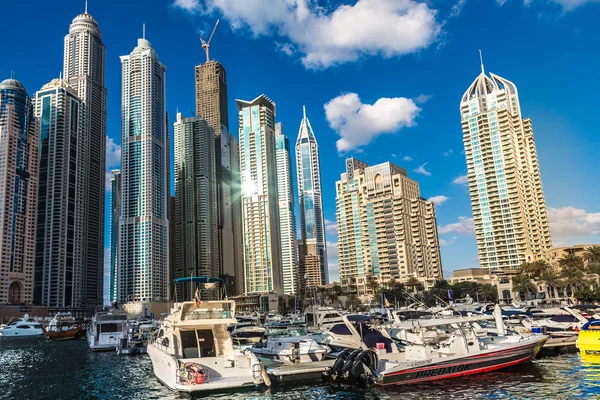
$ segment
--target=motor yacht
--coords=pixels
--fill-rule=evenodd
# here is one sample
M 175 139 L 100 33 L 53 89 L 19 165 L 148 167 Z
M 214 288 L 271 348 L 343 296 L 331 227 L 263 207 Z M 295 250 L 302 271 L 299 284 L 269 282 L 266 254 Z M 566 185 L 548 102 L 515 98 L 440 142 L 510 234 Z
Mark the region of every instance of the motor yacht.
M 304 363 L 315 361 L 322 361 L 331 350 L 326 346 L 319 344 L 311 338 L 306 330 L 293 327 L 288 328 L 269 328 L 263 339 L 247 349 L 259 357 L 271 359 L 287 364 Z
M 30 318 L 28 314 L 25 314 L 23 318 L 20 318 L 13 322 L 8 323 L 6 326 L 0 329 L 0 336 L 5 337 L 14 337 L 35 336 L 39 336 L 44 334 L 40 323 Z
M 203 301 L 198 300 L 179 303 L 175 303 L 161 325 L 155 338 L 148 343 L 147 352 L 151 359 L 155 376 L 168 388 L 182 392 L 196 392 L 220 390 L 259 385 L 265 383 L 270 384 L 268 376 L 253 353 L 246 353 L 234 348 L 232 339 L 227 329 L 228 325 L 237 323 L 235 316 L 235 302 L 226 300 L 218 301 Z
M 336 308 L 330 307 L 318 307 L 314 306 L 306 310 L 305 315 L 305 322 L 308 327 L 314 327 L 322 330 L 326 330 L 331 328 L 336 324 L 342 323 L 342 316 Z
M 87 333 L 88 346 L 91 351 L 114 351 L 118 347 L 123 327 L 127 322 L 127 312 L 113 308 L 108 310 L 97 311 L 94 315 L 86 333 Z

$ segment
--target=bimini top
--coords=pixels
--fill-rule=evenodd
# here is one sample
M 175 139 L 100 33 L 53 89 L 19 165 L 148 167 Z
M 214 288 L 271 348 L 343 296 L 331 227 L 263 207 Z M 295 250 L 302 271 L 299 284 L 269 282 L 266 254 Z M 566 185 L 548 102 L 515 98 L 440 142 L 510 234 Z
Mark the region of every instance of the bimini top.
M 188 277 L 178 278 L 174 280 L 175 283 L 188 282 L 212 283 L 223 282 L 223 279 L 214 277 L 202 276 L 190 276 L 192 277 Z

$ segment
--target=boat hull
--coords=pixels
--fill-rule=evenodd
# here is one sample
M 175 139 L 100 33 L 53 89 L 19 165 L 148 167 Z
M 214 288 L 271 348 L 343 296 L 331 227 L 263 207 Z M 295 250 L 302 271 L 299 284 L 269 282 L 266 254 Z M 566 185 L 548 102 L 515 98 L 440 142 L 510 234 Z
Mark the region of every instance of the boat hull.
M 600 330 L 582 330 L 578 332 L 578 337 L 576 343 L 577 347 L 580 351 L 580 352 L 585 354 L 589 353 L 593 354 L 596 353 L 600 353 Z
M 50 339 L 54 341 L 68 340 L 72 340 L 77 338 L 81 330 L 81 327 L 78 327 L 78 328 L 65 331 L 56 332 L 47 330 L 44 330 L 44 334 Z
M 549 337 L 543 336 L 538 340 L 518 346 L 514 346 L 504 349 L 479 353 L 466 357 L 450 357 L 446 359 L 441 359 L 437 362 L 423 365 L 416 362 L 410 367 L 381 373 L 374 383 L 381 386 L 386 386 L 408 384 L 413 384 L 477 374 L 494 371 L 529 362 L 537 355 Z

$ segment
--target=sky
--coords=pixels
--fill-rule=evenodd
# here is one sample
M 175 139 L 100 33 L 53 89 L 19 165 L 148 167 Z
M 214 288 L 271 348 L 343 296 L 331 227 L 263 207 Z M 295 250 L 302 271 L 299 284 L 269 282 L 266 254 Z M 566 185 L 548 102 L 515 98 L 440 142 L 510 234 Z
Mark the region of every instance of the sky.
M 600 37 L 600 0 L 166 0 L 89 0 L 89 12 L 99 23 L 106 48 L 106 86 L 108 90 L 107 171 L 120 165 L 121 109 L 121 69 L 119 56 L 131 53 L 146 23 L 146 36 L 167 68 L 167 109 L 173 122 L 177 110 L 190 117 L 195 109 L 194 67 L 205 60 L 199 37 L 207 38 L 216 20 L 220 21 L 210 46 L 210 57 L 222 63 L 227 71 L 230 117 L 230 127 L 237 137 L 236 99 L 250 100 L 263 93 L 277 103 L 276 121 L 283 123 L 284 131 L 295 144 L 304 104 L 320 148 L 324 205 L 331 279 L 338 279 L 337 232 L 335 221 L 335 183 L 344 171 L 346 158 L 353 156 L 372 165 L 390 161 L 402 167 L 419 183 L 422 197 L 435 200 L 444 274 L 447 278 L 455 269 L 478 267 L 470 201 L 465 178 L 466 171 L 459 111 L 460 98 L 480 72 L 479 49 L 486 69 L 517 84 L 523 116 L 532 119 L 554 246 L 600 242 L 600 175 L 597 158 L 600 148 L 597 113 L 600 84 L 600 54 L 596 38 Z M 84 0 L 63 0 L 59 3 L 39 0 L 5 1 L 2 6 L 3 22 L 0 26 L 0 79 L 8 78 L 13 70 L 31 95 L 60 74 L 63 60 L 63 39 L 73 18 L 84 10 Z M 106 195 L 105 264 L 109 262 L 109 191 Z

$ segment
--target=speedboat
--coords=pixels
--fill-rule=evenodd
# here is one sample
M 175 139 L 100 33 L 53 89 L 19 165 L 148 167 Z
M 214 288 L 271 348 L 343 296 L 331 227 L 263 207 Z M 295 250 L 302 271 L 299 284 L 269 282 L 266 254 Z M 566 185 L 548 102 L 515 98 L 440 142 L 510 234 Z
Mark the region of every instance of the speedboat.
M 168 388 L 182 392 L 198 392 L 230 389 L 244 387 L 252 387 L 265 383 L 270 386 L 269 378 L 256 356 L 250 352 L 244 353 L 238 349 L 234 349 L 232 338 L 227 329 L 228 324 L 236 324 L 235 313 L 235 302 L 226 300 L 220 301 L 197 301 L 175 303 L 163 321 L 155 338 L 150 341 L 147 348 L 147 353 L 151 359 L 155 376 Z
M 71 340 L 76 338 L 79 334 L 83 326 L 83 324 L 77 322 L 70 312 L 58 312 L 49 323 L 48 327 L 44 329 L 44 334 L 52 340 Z
M 576 345 L 582 355 L 585 354 L 591 354 L 600 353 L 600 320 L 596 320 L 586 323 L 579 331 L 577 340 Z
M 93 351 L 114 351 L 118 347 L 123 327 L 127 322 L 127 312 L 112 308 L 107 311 L 97 311 L 94 315 L 86 333 L 87 333 L 88 347 Z
M 548 339 L 546 335 L 506 335 L 499 310 L 498 336 L 489 336 L 485 329 L 480 329 L 477 323 L 482 317 L 449 318 L 406 321 L 404 330 L 399 336 L 404 352 L 379 354 L 380 358 L 370 349 L 357 354 L 351 353 L 340 354 L 330 372 L 332 378 L 341 378 L 351 381 L 374 383 L 381 386 L 421 383 L 425 382 L 493 371 L 528 362 L 536 356 Z
M 40 323 L 30 318 L 28 314 L 25 314 L 23 318 L 20 318 L 15 321 L 8 324 L 4 327 L 0 329 L 0 336 L 5 337 L 14 337 L 35 336 L 39 336 L 44 334 L 42 327 Z
M 256 326 L 246 326 L 234 329 L 231 333 L 231 337 L 234 343 L 234 344 L 244 346 L 248 345 L 252 345 L 260 341 L 266 333 L 266 329 L 262 327 Z
M 283 364 L 304 363 L 315 361 L 322 361 L 326 356 L 330 350 L 327 346 L 319 344 L 309 336 L 305 330 L 295 328 L 283 329 L 271 328 L 267 332 L 262 340 L 247 349 L 259 357 L 271 359 L 285 363 Z

